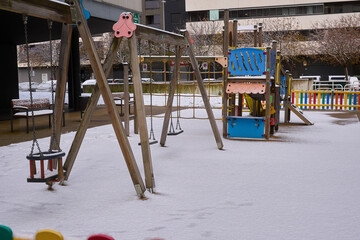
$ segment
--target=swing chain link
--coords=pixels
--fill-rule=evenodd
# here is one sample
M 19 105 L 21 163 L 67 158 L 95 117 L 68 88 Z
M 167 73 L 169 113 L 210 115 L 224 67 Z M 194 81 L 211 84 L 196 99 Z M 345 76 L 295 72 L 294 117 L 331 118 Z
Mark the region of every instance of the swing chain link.
M 41 151 L 40 146 L 37 139 L 35 127 L 35 122 L 34 117 L 35 119 L 34 112 L 33 100 L 32 89 L 32 81 L 31 72 L 29 51 L 28 32 L 28 17 L 27 15 L 23 15 L 24 32 L 25 38 L 26 51 L 27 63 L 28 80 L 29 84 L 30 99 L 32 119 L 33 139 L 31 150 L 29 156 L 31 156 L 33 155 L 35 144 L 41 156 L 43 155 Z

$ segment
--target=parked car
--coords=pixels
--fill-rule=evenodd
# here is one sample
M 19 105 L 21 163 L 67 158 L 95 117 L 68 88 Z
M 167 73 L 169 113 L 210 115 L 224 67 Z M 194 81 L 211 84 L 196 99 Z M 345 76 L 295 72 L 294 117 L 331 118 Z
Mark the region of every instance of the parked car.
M 82 86 L 91 85 L 95 85 L 96 83 L 96 79 L 89 79 L 85 81 L 82 83 Z
M 28 91 L 30 90 L 29 83 L 30 82 L 22 82 L 18 84 L 19 88 L 19 91 Z M 39 84 L 40 83 L 34 82 L 33 83 L 32 81 L 31 86 L 33 92 L 36 91 Z
M 38 85 L 37 90 L 39 92 L 51 92 L 52 88 L 52 84 L 54 85 L 53 87 L 53 91 L 57 90 L 56 89 L 56 80 L 49 80 L 51 81 L 47 81 Z

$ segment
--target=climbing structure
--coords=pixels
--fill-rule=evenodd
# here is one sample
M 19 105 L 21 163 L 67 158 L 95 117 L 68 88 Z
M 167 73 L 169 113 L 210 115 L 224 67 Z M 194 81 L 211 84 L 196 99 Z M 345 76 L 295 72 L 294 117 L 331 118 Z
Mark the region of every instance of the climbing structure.
M 245 48 L 233 49 L 229 51 L 228 61 L 229 75 L 226 90 L 227 97 L 230 109 L 227 112 L 226 120 L 227 122 L 227 137 L 232 139 L 237 138 L 262 138 L 269 139 L 271 132 L 271 127 L 275 127 L 275 121 L 279 122 L 276 118 L 275 113 L 279 111 L 279 99 L 276 95 L 276 92 L 279 92 L 275 82 L 276 72 L 275 64 L 276 54 L 276 44 L 274 43 L 272 47 L 262 48 Z M 242 106 L 243 104 L 242 99 L 244 95 L 248 106 L 251 112 L 250 116 L 243 116 Z M 233 101 L 237 94 L 239 95 L 238 102 Z

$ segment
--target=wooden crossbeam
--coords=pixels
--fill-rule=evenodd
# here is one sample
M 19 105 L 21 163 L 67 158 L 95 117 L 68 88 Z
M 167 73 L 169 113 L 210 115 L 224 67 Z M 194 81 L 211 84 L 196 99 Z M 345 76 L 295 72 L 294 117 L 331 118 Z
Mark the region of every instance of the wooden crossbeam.
M 181 45 L 179 46 L 184 45 L 184 38 L 182 35 L 158 29 L 143 25 L 139 24 L 136 24 L 137 27 L 135 31 L 137 38 L 152 41 L 160 44 Z
M 35 0 L 0 0 L 0 9 L 5 11 L 17 13 L 39 18 L 53 20 L 51 21 L 72 24 L 73 22 L 71 16 L 70 8 L 68 4 L 60 2 L 53 1 Z

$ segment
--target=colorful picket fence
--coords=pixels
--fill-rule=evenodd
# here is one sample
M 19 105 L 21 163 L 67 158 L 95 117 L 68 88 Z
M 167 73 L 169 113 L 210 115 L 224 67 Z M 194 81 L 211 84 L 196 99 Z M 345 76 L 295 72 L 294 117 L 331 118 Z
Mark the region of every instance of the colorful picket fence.
M 302 91 L 296 90 L 292 91 L 291 98 L 292 103 L 301 109 L 327 110 L 360 110 L 360 91 L 334 91 L 328 90 L 306 91 Z

